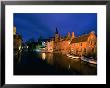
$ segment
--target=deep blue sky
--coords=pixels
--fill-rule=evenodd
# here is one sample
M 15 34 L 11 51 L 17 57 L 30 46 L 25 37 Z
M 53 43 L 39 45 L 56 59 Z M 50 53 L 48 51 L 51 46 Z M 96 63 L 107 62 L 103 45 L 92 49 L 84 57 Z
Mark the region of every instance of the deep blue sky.
M 38 39 L 40 35 L 44 38 L 53 37 L 55 34 L 56 27 L 57 27 L 59 32 L 61 36 L 64 36 L 68 33 L 66 32 L 74 32 L 75 34 L 75 36 L 79 36 L 83 34 L 88 33 L 92 31 L 95 31 L 96 35 L 97 33 L 97 14 L 95 13 L 15 13 L 14 16 L 14 25 L 16 26 L 17 32 L 18 33 L 22 35 L 24 41 L 29 40 L 27 39 L 34 38 L 36 40 Z

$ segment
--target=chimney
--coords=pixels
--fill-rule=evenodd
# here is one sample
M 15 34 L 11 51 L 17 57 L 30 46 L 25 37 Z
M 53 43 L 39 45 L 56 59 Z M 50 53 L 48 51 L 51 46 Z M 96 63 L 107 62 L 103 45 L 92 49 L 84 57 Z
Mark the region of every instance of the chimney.
M 90 34 L 95 34 L 95 31 L 91 31 Z
M 72 32 L 72 39 L 75 37 L 74 32 Z
M 71 36 L 69 31 L 67 35 L 69 38 Z

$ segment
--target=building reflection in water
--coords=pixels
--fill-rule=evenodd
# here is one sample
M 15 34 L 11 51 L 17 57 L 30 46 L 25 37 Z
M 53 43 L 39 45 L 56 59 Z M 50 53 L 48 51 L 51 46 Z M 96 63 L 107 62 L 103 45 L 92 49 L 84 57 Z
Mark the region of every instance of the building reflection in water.
M 70 65 L 69 63 L 68 69 L 70 69 Z
M 50 63 L 48 64 L 53 65 L 53 53 L 48 53 L 47 56 L 47 63 Z
M 42 60 L 46 60 L 48 64 L 53 65 L 53 53 L 41 53 L 42 59 Z
M 46 54 L 44 53 L 40 54 L 42 55 L 42 60 L 45 60 L 46 58 Z
M 74 72 L 78 72 L 78 74 L 81 73 L 79 74 L 89 75 L 93 75 L 91 74 L 96 75 L 97 73 L 97 64 L 94 68 L 93 66 L 89 66 L 89 64 L 80 60 L 81 59 L 71 59 L 65 55 L 61 54 L 51 53 L 33 53 L 36 55 L 34 56 L 31 54 L 25 52 L 24 54 L 24 51 L 22 55 L 21 56 L 21 52 L 18 57 L 15 58 L 15 60 L 17 63 L 21 63 L 19 62 L 24 63 L 28 63 L 29 60 L 29 62 L 31 61 L 33 62 L 32 58 L 34 58 L 38 59 L 36 60 L 41 59 L 49 65 L 53 66 L 57 69 L 60 70 L 65 69 L 69 71 L 73 72 L 74 75 Z

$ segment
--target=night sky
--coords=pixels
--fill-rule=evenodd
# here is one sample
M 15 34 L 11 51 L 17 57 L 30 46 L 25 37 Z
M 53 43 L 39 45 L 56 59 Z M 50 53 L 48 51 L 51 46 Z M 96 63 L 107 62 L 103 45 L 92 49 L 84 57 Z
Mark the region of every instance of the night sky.
M 86 33 L 86 34 L 92 31 L 94 31 L 97 35 L 97 14 L 95 13 L 15 13 L 14 16 L 14 25 L 16 26 L 17 32 L 17 33 L 22 35 L 23 39 L 23 41 L 27 41 L 29 39 L 34 38 L 36 40 L 41 36 L 46 39 L 50 37 L 54 37 L 56 28 L 56 26 L 58 30 L 60 35 L 62 36 L 66 36 L 68 32 L 74 32 L 75 34 L 75 36 L 79 36 Z

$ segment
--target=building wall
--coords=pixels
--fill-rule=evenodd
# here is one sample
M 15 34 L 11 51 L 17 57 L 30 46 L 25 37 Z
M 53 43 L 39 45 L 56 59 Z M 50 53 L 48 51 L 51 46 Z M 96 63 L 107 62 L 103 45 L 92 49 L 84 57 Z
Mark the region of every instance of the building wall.
M 78 43 L 72 43 L 70 46 L 71 53 L 77 55 L 83 55 L 85 50 L 86 50 L 87 44 L 87 42 L 82 42 Z M 85 53 L 86 53 L 86 52 L 85 51 Z
M 21 36 L 16 34 L 16 27 L 14 26 L 13 30 L 14 42 L 14 49 L 19 49 L 19 51 L 22 47 L 22 40 Z
M 53 52 L 54 42 L 55 41 L 50 41 L 48 42 L 47 40 L 46 48 L 47 52 Z
M 87 50 L 88 54 L 92 54 L 96 52 L 97 44 L 96 45 L 97 40 L 95 35 L 93 34 L 95 33 L 91 33 L 91 34 L 88 39 L 87 43 L 88 47 L 87 45 Z
M 90 54 L 91 56 L 94 52 L 95 54 L 97 49 L 96 48 L 96 38 L 95 34 L 91 33 L 90 36 L 89 36 L 87 41 L 75 43 L 70 44 L 70 49 L 72 54 L 79 55 L 79 56 L 86 55 Z
M 69 43 L 69 41 L 64 40 L 66 41 L 62 40 L 64 41 L 59 41 L 54 43 L 54 52 L 59 53 L 65 54 L 69 52 L 70 50 L 69 46 L 70 48 Z
M 91 32 L 87 40 L 82 42 L 74 43 L 71 44 L 71 39 L 69 40 L 62 39 L 64 40 L 58 38 L 58 36 L 56 36 L 55 41 L 51 41 L 47 43 L 47 50 L 50 52 L 60 53 L 65 54 L 70 53 L 76 55 L 83 56 L 81 55 L 86 55 L 86 57 L 89 53 L 90 54 L 96 53 L 97 48 L 96 50 L 97 46 L 96 44 L 97 40 L 96 42 L 96 37 L 94 33 L 92 32 Z M 75 38 L 73 37 L 72 37 L 70 38 Z M 74 37 L 74 32 L 73 35 Z
M 60 45 L 61 49 L 61 53 L 64 54 L 68 53 L 70 50 L 70 45 L 69 41 L 65 41 L 67 40 L 61 42 L 61 47 Z
M 22 39 L 18 37 L 15 37 L 14 40 L 14 47 L 15 49 L 19 49 L 20 50 L 22 46 Z

